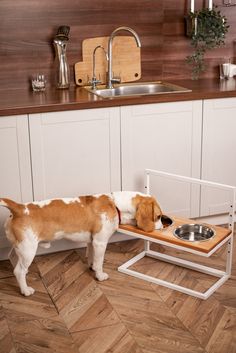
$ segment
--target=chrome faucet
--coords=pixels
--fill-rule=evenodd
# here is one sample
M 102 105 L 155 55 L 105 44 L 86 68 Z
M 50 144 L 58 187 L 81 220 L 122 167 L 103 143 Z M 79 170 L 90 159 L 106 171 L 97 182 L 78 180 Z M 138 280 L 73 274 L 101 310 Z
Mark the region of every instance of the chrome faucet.
M 112 68 L 112 58 L 113 60 L 112 53 L 112 47 L 113 39 L 119 31 L 127 31 L 131 33 L 134 37 L 136 41 L 137 46 L 140 47 L 141 47 L 141 43 L 138 35 L 132 28 L 126 27 L 118 27 L 118 28 L 114 30 L 111 34 L 109 38 L 108 45 L 108 59 L 109 57 L 108 64 L 108 77 L 107 88 L 111 89 L 112 88 L 113 88 L 112 84 L 115 83 L 120 83 L 120 78 L 117 78 L 113 77 Z
M 95 48 L 93 52 L 93 72 L 91 81 L 89 82 L 92 86 L 92 90 L 96 90 L 97 83 L 98 84 L 102 82 L 100 80 L 96 78 L 95 65 L 96 56 L 96 52 L 98 49 L 102 49 L 103 50 L 107 61 L 108 61 L 108 55 L 106 51 L 103 46 L 99 45 L 96 47 Z

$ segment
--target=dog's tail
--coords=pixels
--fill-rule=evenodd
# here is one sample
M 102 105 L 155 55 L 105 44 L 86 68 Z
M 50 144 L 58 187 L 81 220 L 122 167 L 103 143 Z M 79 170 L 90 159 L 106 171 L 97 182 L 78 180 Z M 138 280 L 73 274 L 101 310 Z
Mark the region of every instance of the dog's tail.
M 9 209 L 13 215 L 18 215 L 22 214 L 24 206 L 23 205 L 16 202 L 12 200 L 5 198 L 0 198 L 0 206 L 1 206 L 5 207 Z

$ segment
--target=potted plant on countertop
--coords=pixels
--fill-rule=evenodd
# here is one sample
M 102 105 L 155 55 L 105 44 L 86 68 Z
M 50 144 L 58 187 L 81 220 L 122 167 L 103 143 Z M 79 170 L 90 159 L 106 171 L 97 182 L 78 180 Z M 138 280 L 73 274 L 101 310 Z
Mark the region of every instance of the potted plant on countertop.
M 186 57 L 187 63 L 192 66 L 192 79 L 198 79 L 201 72 L 205 72 L 206 66 L 204 60 L 205 53 L 209 50 L 220 47 L 225 44 L 225 37 L 229 27 L 226 17 L 222 15 L 215 5 L 213 8 L 204 8 L 198 11 L 194 12 L 190 11 L 187 17 L 187 34 L 191 39 L 191 45 L 194 49 L 194 53 Z

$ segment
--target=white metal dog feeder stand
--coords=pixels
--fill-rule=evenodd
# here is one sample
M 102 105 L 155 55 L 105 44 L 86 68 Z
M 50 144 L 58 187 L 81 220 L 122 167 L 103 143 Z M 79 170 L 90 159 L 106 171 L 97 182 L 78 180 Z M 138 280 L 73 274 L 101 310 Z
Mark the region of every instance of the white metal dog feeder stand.
M 174 224 L 167 229 L 159 230 L 149 233 L 143 231 L 134 226 L 126 225 L 121 225 L 118 231 L 136 238 L 140 238 L 144 240 L 144 251 L 134 257 L 119 267 L 118 271 L 147 281 L 170 288 L 201 299 L 206 299 L 220 287 L 231 275 L 232 260 L 235 205 L 236 187 L 221 184 L 193 178 L 147 169 L 146 172 L 146 187 L 148 195 L 150 190 L 150 175 L 161 176 L 194 184 L 202 185 L 230 191 L 229 216 L 228 228 L 210 226 L 215 230 L 216 234 L 214 238 L 208 241 L 202 242 L 187 242 L 176 238 L 173 234 L 173 230 L 178 225 L 186 223 L 192 223 L 191 219 L 181 219 L 173 217 Z M 204 292 L 193 290 L 186 287 L 182 286 L 129 269 L 129 268 L 145 256 L 150 257 L 190 269 L 214 276 L 219 278 L 211 287 Z M 227 244 L 227 250 L 225 271 L 220 270 L 183 259 L 158 252 L 150 250 L 150 242 L 152 242 L 179 250 L 206 257 L 209 257 L 225 244 Z

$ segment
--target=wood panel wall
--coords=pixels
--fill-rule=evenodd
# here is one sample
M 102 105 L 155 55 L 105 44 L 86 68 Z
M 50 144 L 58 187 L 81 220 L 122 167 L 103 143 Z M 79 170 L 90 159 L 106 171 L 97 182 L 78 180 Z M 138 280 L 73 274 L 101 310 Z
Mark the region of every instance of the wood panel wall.
M 71 81 L 74 85 L 74 78 L 73 67 L 74 63 L 81 60 L 81 49 L 82 39 L 99 36 L 108 36 L 116 27 L 124 25 L 132 27 L 139 34 L 142 44 L 142 80 L 147 80 L 188 78 L 191 76 L 189 68 L 186 64 L 185 58 L 191 51 L 189 40 L 185 37 L 184 24 L 184 16 L 187 11 L 190 0 L 45 0 L 0 0 L 0 90 L 11 88 L 29 88 L 29 81 L 32 75 L 40 72 L 45 74 L 50 85 L 54 85 L 54 52 L 52 44 L 52 40 L 59 26 L 65 24 L 71 27 L 68 49 L 68 58 L 71 70 Z M 226 47 L 211 51 L 207 56 L 208 69 L 203 77 L 213 77 L 218 75 L 217 66 L 221 57 L 226 56 L 236 57 L 236 50 L 234 41 L 236 37 L 236 7 L 222 7 L 221 10 L 227 17 L 231 26 L 227 39 Z M 197 7 L 202 6 L 202 0 L 196 0 Z M 221 5 L 222 0 L 215 0 L 215 4 Z

